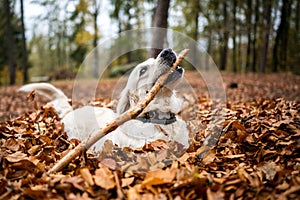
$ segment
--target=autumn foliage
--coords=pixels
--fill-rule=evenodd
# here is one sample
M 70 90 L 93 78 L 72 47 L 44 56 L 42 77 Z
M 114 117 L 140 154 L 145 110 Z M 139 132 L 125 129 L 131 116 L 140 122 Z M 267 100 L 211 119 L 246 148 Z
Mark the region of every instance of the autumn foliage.
M 0 131 L 0 199 L 109 199 L 113 198 L 140 199 L 298 199 L 300 194 L 300 124 L 299 77 L 288 75 L 264 75 L 264 80 L 258 75 L 237 75 L 223 74 L 228 97 L 227 105 L 224 109 L 226 115 L 221 134 L 217 144 L 213 146 L 203 145 L 204 141 L 211 135 L 216 133 L 210 126 L 213 111 L 211 106 L 213 101 L 205 95 L 205 91 L 201 91 L 202 83 L 196 79 L 191 85 L 197 85 L 199 97 L 195 102 L 191 100 L 188 111 L 190 115 L 185 115 L 191 133 L 191 146 L 186 152 L 179 154 L 181 146 L 173 142 L 156 141 L 139 149 L 121 149 L 107 142 L 102 153 L 96 154 L 89 151 L 79 156 L 60 172 L 47 175 L 52 166 L 81 141 L 75 140 L 69 140 L 58 117 L 52 107 L 42 107 L 44 100 L 32 97 L 32 101 L 26 101 L 26 95 L 16 93 L 7 89 L 1 88 L 2 100 Z M 114 106 L 103 92 L 103 98 L 95 100 L 92 104 L 110 107 Z M 18 117 L 10 119 L 8 113 L 3 111 L 3 108 L 13 109 Z M 60 83 L 62 88 L 66 93 L 71 92 L 70 84 Z M 105 87 L 113 87 L 114 82 L 109 82 Z M 188 78 L 195 75 L 187 73 Z

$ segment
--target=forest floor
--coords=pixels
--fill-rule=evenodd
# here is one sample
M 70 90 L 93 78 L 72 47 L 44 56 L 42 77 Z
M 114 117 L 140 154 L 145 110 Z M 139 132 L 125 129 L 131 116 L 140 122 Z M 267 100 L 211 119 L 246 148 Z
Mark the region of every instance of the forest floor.
M 0 199 L 121 199 L 125 198 L 132 199 L 299 199 L 300 195 L 300 77 L 289 74 L 236 74 L 222 73 L 226 95 L 226 107 L 215 109 L 223 103 L 212 98 L 204 80 L 196 72 L 186 72 L 186 79 L 193 89 L 184 91 L 191 95 L 183 95 L 187 102 L 182 116 L 187 122 L 191 135 L 190 147 L 185 151 L 175 142 L 154 142 L 141 149 L 120 149 L 107 142 L 103 151 L 97 155 L 90 152 L 77 158 L 60 172 L 53 174 L 45 173 L 80 141 L 68 140 L 59 119 L 51 108 L 42 107 L 48 100 L 37 95 L 29 100 L 27 94 L 17 92 L 18 86 L 0 88 L 0 181 Z M 92 88 L 97 82 L 87 81 L 80 85 L 76 93 L 80 102 L 74 101 L 73 106 L 79 107 L 88 102 L 96 106 L 115 107 L 115 101 L 111 101 L 120 90 L 117 80 L 102 80 L 96 90 L 95 99 L 87 88 Z M 74 94 L 72 81 L 58 81 L 53 83 L 70 97 Z M 221 121 L 221 127 L 217 125 L 213 115 L 222 111 L 226 116 Z M 218 139 L 214 142 L 211 138 Z

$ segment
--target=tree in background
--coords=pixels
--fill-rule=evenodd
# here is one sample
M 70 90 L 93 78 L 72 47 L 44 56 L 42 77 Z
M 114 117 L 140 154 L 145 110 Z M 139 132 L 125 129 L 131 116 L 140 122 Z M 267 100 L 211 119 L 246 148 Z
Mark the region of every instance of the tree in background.
M 199 32 L 199 17 L 201 10 L 200 2 L 199 0 L 193 1 L 188 1 L 176 0 L 172 9 L 177 10 L 182 10 L 183 17 L 184 19 L 185 24 L 178 24 L 174 29 L 181 32 L 184 32 L 196 42 L 194 42 L 187 47 L 192 51 L 189 53 L 193 53 L 193 55 L 191 55 L 192 63 L 198 63 L 199 58 L 198 57 L 198 51 L 197 42 L 199 38 L 200 33 Z M 193 69 L 195 68 L 190 68 Z
M 35 74 L 43 73 L 43 71 L 48 71 L 48 74 L 55 79 L 58 78 L 63 78 L 63 75 L 58 77 L 61 72 L 67 76 L 72 77 L 74 73 L 78 68 L 80 66 L 86 55 L 91 49 L 97 46 L 99 38 L 99 28 L 97 24 L 101 0 L 67 0 L 65 1 L 47 0 L 32 1 L 46 11 L 35 19 L 38 21 L 37 25 L 43 22 L 48 25 L 47 34 L 39 32 L 40 33 L 33 33 L 33 38 L 30 46 L 33 50 L 31 57 L 34 61 L 40 63 L 40 68 L 36 70 Z M 95 49 L 94 69 L 93 74 L 97 76 L 98 57 L 97 49 Z M 39 60 L 38 54 L 43 54 L 47 59 Z M 47 49 L 42 46 L 46 41 L 48 47 Z
M 127 36 L 128 40 L 116 41 L 115 48 L 119 43 L 123 47 L 129 49 L 136 49 L 148 42 L 147 38 L 140 38 L 138 29 L 153 26 L 175 29 L 189 36 L 203 45 L 221 70 L 237 72 L 268 72 L 293 71 L 299 74 L 300 62 L 300 32 L 300 2 L 295 0 L 268 1 L 258 0 L 232 0 L 228 1 L 210 0 L 192 1 L 176 0 L 172 1 L 168 0 L 110 0 L 108 10 L 111 18 L 117 25 L 118 32 L 134 29 L 137 29 L 136 33 L 131 31 Z M 30 74 L 39 75 L 51 74 L 62 69 L 67 69 L 73 71 L 80 65 L 89 51 L 97 46 L 101 31 L 97 24 L 104 19 L 99 18 L 100 10 L 100 0 L 67 0 L 63 1 L 49 0 L 31 0 L 30 3 L 38 4 L 44 12 L 35 19 L 36 28 L 31 30 L 30 39 L 25 37 L 25 29 L 23 0 L 4 0 L 0 5 L 0 51 L 1 55 L 0 62 L 1 82 L 9 82 L 4 77 L 10 77 L 10 84 L 14 83 L 16 78 L 22 80 L 18 77 L 23 71 L 23 80 L 26 81 L 28 64 L 27 55 L 30 51 L 29 60 L 35 66 L 30 69 Z M 146 58 L 147 51 L 130 52 L 113 61 L 112 67 L 136 62 Z M 166 45 L 164 31 L 153 33 L 152 42 L 160 49 Z M 94 50 L 94 74 L 97 75 L 96 71 L 99 64 L 97 49 Z M 148 56 L 156 56 L 160 50 L 148 52 Z M 197 53 L 191 57 L 197 62 Z M 117 47 L 113 51 L 120 51 Z M 137 38 L 137 42 L 132 42 Z
M 251 34 L 252 30 L 252 0 L 247 0 L 247 3 L 245 7 L 246 19 L 246 24 L 247 28 L 246 32 L 247 36 L 247 46 L 246 57 L 245 70 L 246 72 L 250 71 L 250 62 L 251 58 L 252 40 Z
M 113 6 L 113 8 L 110 13 L 110 17 L 117 22 L 118 29 L 118 33 L 134 29 L 138 29 L 142 28 L 145 23 L 144 15 L 146 15 L 145 6 L 149 6 L 152 2 L 152 0 L 109 0 Z M 142 40 L 139 35 L 131 35 L 135 33 L 129 31 L 126 33 L 128 40 L 118 41 L 122 46 L 128 49 L 134 49 L 133 46 L 139 44 Z M 128 51 L 128 53 L 117 60 L 116 64 L 118 65 L 124 63 L 132 63 L 137 59 L 133 56 L 133 52 Z M 139 38 L 136 44 L 131 41 L 135 38 Z M 142 53 L 138 53 L 140 57 Z
M 289 52 L 288 57 L 290 66 L 290 70 L 295 73 L 299 75 L 300 73 L 300 41 L 300 1 L 294 1 L 292 7 L 292 14 L 290 19 L 291 21 L 289 43 L 289 47 L 288 45 Z
M 157 3 L 157 5 L 155 11 L 154 18 L 153 27 L 166 28 L 167 28 L 168 24 L 168 17 L 170 2 L 170 0 L 158 0 Z M 152 48 L 149 52 L 148 57 L 156 57 L 164 46 L 164 44 L 166 36 L 166 30 L 162 29 L 156 30 L 158 29 L 154 29 L 153 33 L 152 31 L 151 47 L 158 47 L 156 48 Z
M 11 8 L 11 4 L 10 0 L 5 0 L 4 3 L 5 4 L 4 9 L 5 7 L 6 29 L 7 47 L 7 53 L 9 68 L 10 85 L 11 85 L 15 84 L 16 78 L 16 71 L 15 52 L 15 43 L 13 33 L 13 28 L 11 20 L 12 19 Z
M 94 61 L 93 65 L 94 74 L 93 72 L 95 79 L 96 77 L 97 79 L 99 71 L 98 73 L 99 63 L 98 48 L 97 48 L 99 36 L 99 32 L 97 23 L 99 14 L 100 6 L 100 1 L 98 0 L 93 0 L 92 7 L 91 16 L 92 14 L 93 22 L 93 26 L 94 30 L 93 39 Z
M 90 21 L 89 20 L 89 2 L 85 0 L 79 0 L 71 17 L 70 16 L 70 20 L 74 22 L 73 28 L 73 32 L 70 38 L 71 41 L 75 43 L 75 47 L 71 52 L 71 57 L 75 63 L 75 67 L 79 67 L 81 64 L 83 60 L 89 49 L 89 45 L 93 38 L 93 36 L 91 32 L 87 30 L 87 25 Z
M 263 47 L 261 52 L 260 63 L 259 71 L 262 73 L 264 73 L 266 68 L 268 52 L 269 47 L 269 43 L 271 27 L 271 22 L 272 4 L 272 0 L 268 0 L 270 1 L 263 1 L 263 16 L 264 22 L 262 26 L 263 40 Z
M 31 60 L 39 65 L 35 70 L 34 74 L 37 75 L 46 74 L 51 75 L 55 71 L 62 68 L 72 64 L 70 61 L 69 56 L 71 49 L 73 48 L 70 42 L 69 35 L 70 27 L 73 22 L 70 22 L 70 13 L 67 9 L 68 5 L 71 4 L 69 0 L 64 2 L 53 0 L 35 0 L 31 2 L 41 7 L 44 12 L 35 18 L 35 24 L 37 28 L 33 30 L 31 34 L 33 35 L 29 46 L 32 49 Z M 40 32 L 39 28 L 43 30 L 43 32 Z M 38 55 L 43 55 L 43 57 L 36 56 Z M 46 46 L 38 46 L 42 44 Z M 44 28 L 40 28 L 41 25 Z
M 21 18 L 21 24 L 22 42 L 22 60 L 23 78 L 23 83 L 27 83 L 28 81 L 28 66 L 29 68 L 28 60 L 28 56 L 26 40 L 25 31 L 24 13 L 24 9 L 23 0 L 20 0 L 20 4 Z
M 287 66 L 288 43 L 288 41 L 290 22 L 292 0 L 282 0 L 280 23 L 276 33 L 275 41 L 273 49 L 273 62 L 272 71 L 277 73 L 278 69 L 278 64 L 281 68 L 281 69 L 285 70 Z
M 22 62 L 21 58 L 22 52 L 22 43 L 21 39 L 22 37 L 21 22 L 17 15 L 16 15 L 14 11 L 15 5 L 15 1 L 5 0 L 0 3 L 0 50 L 1 55 L 0 60 L 0 84 L 14 84 L 18 80 L 22 80 L 22 78 L 18 76 L 17 72 L 20 68 Z
M 222 35 L 220 38 L 220 45 L 221 43 L 220 52 L 220 70 L 226 70 L 227 61 L 228 49 L 229 29 L 228 31 L 228 10 L 227 1 L 225 0 L 223 0 L 222 6 L 223 10 L 223 27 L 221 28 L 222 34 Z
M 252 72 L 256 72 L 257 58 L 258 44 L 257 46 L 258 36 L 258 26 L 260 23 L 259 19 L 260 13 L 259 9 L 260 5 L 260 0 L 256 0 L 255 3 L 254 14 L 254 20 L 252 32 L 253 36 L 252 41 L 252 65 L 251 70 Z
M 237 45 L 236 41 L 237 37 L 237 6 L 238 0 L 233 0 L 232 7 L 233 13 L 232 35 L 233 46 L 232 49 L 232 70 L 233 72 L 237 72 Z
M 206 50 L 209 55 L 216 55 L 217 50 L 217 46 L 216 44 L 219 39 L 219 34 L 216 34 L 217 30 L 219 30 L 220 24 L 220 16 L 221 14 L 218 9 L 219 3 L 219 1 L 201 1 L 200 7 L 202 12 L 198 15 L 204 18 L 201 20 L 206 20 L 207 22 L 204 26 L 203 28 L 203 32 L 198 35 L 203 38 L 206 42 Z M 205 70 L 209 70 L 209 59 L 210 58 L 206 57 L 205 64 Z M 217 60 L 215 56 L 215 60 L 218 61 L 218 58 Z
M 4 80 L 2 80 L 4 75 L 2 75 L 3 71 L 5 70 L 6 66 L 8 63 L 7 43 L 6 30 L 7 30 L 6 25 L 6 12 L 4 8 L 5 5 L 3 0 L 0 4 L 0 45 L 1 43 L 0 54 L 3 56 L 0 56 L 0 71 L 2 72 L 0 78 L 0 84 L 3 84 L 4 82 Z

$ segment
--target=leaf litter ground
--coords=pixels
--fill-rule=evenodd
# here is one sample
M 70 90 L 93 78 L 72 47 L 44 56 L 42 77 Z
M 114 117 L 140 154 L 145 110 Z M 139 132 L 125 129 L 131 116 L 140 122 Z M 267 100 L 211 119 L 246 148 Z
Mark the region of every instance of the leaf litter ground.
M 232 74 L 223 74 L 227 97 L 227 106 L 222 111 L 227 114 L 225 120 L 220 127 L 211 127 L 212 112 L 212 104 L 219 104 L 208 98 L 204 82 L 198 79 L 194 73 L 187 73 L 188 81 L 196 88 L 197 100 L 189 100 L 188 108 L 182 115 L 187 121 L 192 134 L 190 147 L 183 155 L 181 145 L 173 142 L 157 141 L 147 145 L 140 149 L 118 148 L 107 142 L 103 151 L 99 154 L 95 154 L 89 151 L 85 154 L 78 157 L 59 173 L 47 175 L 52 166 L 81 141 L 75 140 L 69 141 L 58 116 L 52 108 L 44 106 L 46 100 L 31 93 L 31 102 L 27 99 L 26 94 L 18 94 L 15 87 L 1 88 L 0 131 L 0 199 L 146 199 L 299 199 L 300 193 L 300 89 L 300 77 L 284 74 L 259 75 L 255 74 L 236 75 Z M 104 81 L 98 89 L 99 98 L 89 103 L 98 106 L 115 107 L 115 102 L 110 100 L 109 92 L 114 87 L 115 81 Z M 72 92 L 72 82 L 58 82 L 54 83 L 70 97 Z M 73 101 L 74 106 L 79 107 L 83 105 Z M 217 138 L 216 146 L 211 138 Z

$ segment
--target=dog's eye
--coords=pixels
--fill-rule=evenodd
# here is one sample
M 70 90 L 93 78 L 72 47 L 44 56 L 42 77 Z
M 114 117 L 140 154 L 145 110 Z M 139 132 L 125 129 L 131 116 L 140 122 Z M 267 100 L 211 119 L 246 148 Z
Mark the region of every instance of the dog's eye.
M 141 76 L 147 71 L 147 67 L 144 67 L 140 70 L 139 75 L 140 76 Z

